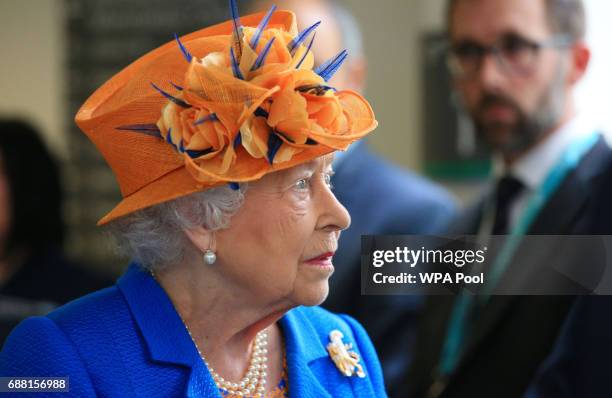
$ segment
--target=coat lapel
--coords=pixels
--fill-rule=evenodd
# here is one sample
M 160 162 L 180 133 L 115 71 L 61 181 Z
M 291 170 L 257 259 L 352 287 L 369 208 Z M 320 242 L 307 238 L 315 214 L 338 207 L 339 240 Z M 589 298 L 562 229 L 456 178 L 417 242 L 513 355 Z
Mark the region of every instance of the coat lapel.
M 580 174 L 577 169 L 568 176 L 554 196 L 537 217 L 530 229 L 529 234 L 533 235 L 558 234 L 571 234 L 571 229 L 574 221 L 580 214 L 580 212 L 588 202 L 589 190 L 588 182 Z
M 189 380 L 186 393 L 188 397 L 220 397 L 218 389 L 199 355 L 195 346 L 171 301 L 163 289 L 151 275 L 143 270 L 138 264 L 132 263 L 126 273 L 118 282 L 118 286 L 125 298 L 132 314 L 143 336 L 151 361 L 172 366 L 181 366 L 190 369 Z
M 281 320 L 280 323 L 284 332 L 285 340 L 287 363 L 289 371 L 289 391 L 291 397 L 318 398 L 331 398 L 330 394 L 321 384 L 319 380 L 322 375 L 316 375 L 310 367 L 314 362 L 328 357 L 328 353 L 321 343 L 320 338 L 316 331 L 309 322 L 299 319 L 300 315 L 296 310 L 288 312 Z

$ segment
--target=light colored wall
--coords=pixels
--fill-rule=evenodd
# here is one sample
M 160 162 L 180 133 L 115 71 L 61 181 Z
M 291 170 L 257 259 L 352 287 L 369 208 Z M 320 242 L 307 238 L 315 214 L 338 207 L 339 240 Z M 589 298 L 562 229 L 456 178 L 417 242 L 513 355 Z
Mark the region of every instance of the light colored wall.
M 590 68 L 584 80 L 578 89 L 577 100 L 580 111 L 586 114 L 606 133 L 610 143 L 612 143 L 612 109 L 609 98 L 612 92 L 612 48 L 610 41 L 612 30 L 609 19 L 612 14 L 612 2 L 599 0 L 585 0 L 588 21 L 587 42 L 591 45 L 593 52 Z
M 54 151 L 65 158 L 67 151 L 65 130 L 66 110 L 66 73 L 64 69 L 66 56 L 66 40 L 64 32 L 65 26 L 63 22 L 63 2 L 59 0 L 1 0 L 0 5 L 0 116 L 18 116 L 29 119 L 44 132 L 47 141 Z
M 420 38 L 423 33 L 441 26 L 444 0 L 387 0 L 378 2 L 358 0 L 344 0 L 345 5 L 353 12 L 360 23 L 364 32 L 365 50 L 369 63 L 367 95 L 376 113 L 379 124 L 377 132 L 371 136 L 371 142 L 377 151 L 386 155 L 395 162 L 413 169 L 420 170 L 423 160 L 422 156 L 423 134 L 421 130 L 423 110 L 421 106 L 422 84 L 421 77 Z

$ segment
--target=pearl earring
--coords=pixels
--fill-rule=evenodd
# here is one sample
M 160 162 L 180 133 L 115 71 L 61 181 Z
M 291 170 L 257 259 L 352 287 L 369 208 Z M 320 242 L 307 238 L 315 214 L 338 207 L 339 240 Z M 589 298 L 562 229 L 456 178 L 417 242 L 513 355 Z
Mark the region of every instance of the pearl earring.
M 209 265 L 213 265 L 215 263 L 216 259 L 216 254 L 211 249 L 207 249 L 204 254 L 203 257 L 204 262 Z
M 205 251 L 203 255 L 203 260 L 205 264 L 209 265 L 213 265 L 216 261 L 216 254 L 214 250 L 215 246 L 215 237 L 214 231 L 211 235 L 209 245 L 207 249 Z

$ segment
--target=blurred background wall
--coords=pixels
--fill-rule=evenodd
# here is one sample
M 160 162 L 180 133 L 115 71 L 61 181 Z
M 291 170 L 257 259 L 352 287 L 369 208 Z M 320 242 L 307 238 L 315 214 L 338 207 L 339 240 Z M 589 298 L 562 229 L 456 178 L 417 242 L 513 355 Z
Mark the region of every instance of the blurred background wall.
M 65 128 L 68 122 L 66 115 L 66 79 L 65 62 L 67 50 L 65 15 L 65 3 L 60 0 L 38 0 L 34 1 L 2 0 L 0 4 L 0 52 L 1 56 L 0 67 L 0 115 L 22 116 L 29 118 L 38 126 L 45 131 L 49 145 L 61 156 L 65 158 L 68 154 Z
M 112 176 L 93 146 L 75 127 L 72 119 L 78 107 L 93 89 L 141 54 L 171 39 L 174 31 L 181 34 L 227 18 L 227 0 L 183 0 L 179 1 L 145 0 L 122 1 L 118 0 L 1 0 L 0 5 L 0 55 L 0 114 L 27 118 L 44 131 L 47 142 L 63 162 L 67 191 L 66 211 L 70 228 L 68 249 L 74 255 L 116 273 L 124 264 L 113 256 L 103 234 L 94 227 L 96 221 L 117 202 L 118 192 Z M 438 115 L 425 105 L 425 74 L 424 45 L 426 37 L 443 31 L 445 0 L 384 0 L 376 2 L 361 0 L 344 0 L 344 4 L 353 11 L 364 30 L 365 50 L 369 60 L 367 95 L 376 111 L 380 125 L 378 134 L 373 135 L 371 141 L 375 149 L 397 163 L 420 172 L 426 171 L 425 144 L 429 132 L 424 128 L 426 117 L 449 118 L 454 115 Z M 586 0 L 589 18 L 589 40 L 595 48 L 592 69 L 579 91 L 580 107 L 612 132 L 612 117 L 608 97 L 612 88 L 612 55 L 608 41 L 612 34 L 612 27 L 606 19 L 612 12 L 612 1 Z M 475 196 L 479 179 L 443 178 L 442 182 L 455 192 L 462 201 Z M 449 97 L 447 92 L 434 93 L 439 98 Z

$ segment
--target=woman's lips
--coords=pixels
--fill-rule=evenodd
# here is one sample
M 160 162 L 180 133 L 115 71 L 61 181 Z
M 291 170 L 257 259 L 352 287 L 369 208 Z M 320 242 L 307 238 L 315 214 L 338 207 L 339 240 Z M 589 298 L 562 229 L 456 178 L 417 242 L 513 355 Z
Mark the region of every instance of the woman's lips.
M 307 264 L 318 266 L 332 266 L 332 258 L 334 254 L 334 252 L 328 252 L 307 260 L 304 262 Z

